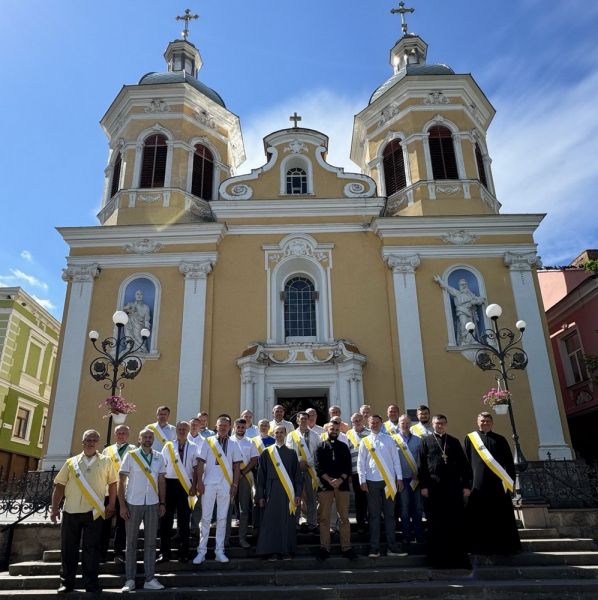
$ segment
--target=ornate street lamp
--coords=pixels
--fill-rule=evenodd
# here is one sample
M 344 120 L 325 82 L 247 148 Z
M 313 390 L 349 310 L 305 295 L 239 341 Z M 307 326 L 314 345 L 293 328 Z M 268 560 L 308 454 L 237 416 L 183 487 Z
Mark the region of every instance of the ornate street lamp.
M 95 358 L 90 365 L 90 374 L 97 381 L 109 380 L 103 385 L 106 390 L 111 390 L 112 397 L 124 387 L 123 379 L 135 379 L 142 367 L 142 362 L 140 358 L 132 355 L 143 346 L 150 335 L 150 331 L 144 327 L 141 331 L 142 342 L 136 346 L 135 340 L 129 336 L 123 335 L 123 330 L 128 321 L 128 315 L 123 311 L 116 311 L 112 319 L 117 328 L 117 336 L 104 339 L 101 343 L 101 350 L 96 344 L 100 334 L 94 330 L 90 331 L 89 337 L 95 349 L 102 355 Z M 113 416 L 110 414 L 105 448 L 110 445 Z
M 521 320 L 517 321 L 516 327 L 520 334 L 516 340 L 516 334 L 507 328 L 499 328 L 498 320 L 502 313 L 502 308 L 497 304 L 490 304 L 486 309 L 486 315 L 492 320 L 493 328 L 484 330 L 476 337 L 475 333 L 476 327 L 473 322 L 468 322 L 465 327 L 475 341 L 483 347 L 476 353 L 475 364 L 484 371 L 496 371 L 495 379 L 498 383 L 502 380 L 504 389 L 509 392 L 508 381 L 514 379 L 513 370 L 524 370 L 528 363 L 528 357 L 525 351 L 518 345 L 522 338 L 527 323 Z M 507 402 L 515 449 L 514 456 L 515 467 L 518 475 L 527 469 L 528 463 L 522 453 L 516 428 L 510 395 Z M 516 482 L 516 489 L 518 493 L 520 489 L 519 482 Z

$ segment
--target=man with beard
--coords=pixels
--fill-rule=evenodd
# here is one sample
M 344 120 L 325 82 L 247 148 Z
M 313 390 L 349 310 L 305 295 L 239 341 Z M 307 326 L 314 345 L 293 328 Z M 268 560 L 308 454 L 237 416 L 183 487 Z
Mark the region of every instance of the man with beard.
M 489 412 L 479 413 L 477 420 L 478 430 L 471 433 L 465 438 L 465 453 L 473 471 L 473 485 L 466 509 L 466 516 L 469 535 L 469 550 L 472 554 L 487 555 L 499 554 L 504 555 L 514 554 L 521 551 L 521 545 L 515 519 L 511 496 L 516 473 L 510 447 L 506 439 L 492 431 L 493 417 Z
M 291 560 L 291 555 L 297 547 L 295 512 L 300 505 L 303 484 L 303 480 L 296 452 L 285 445 L 287 431 L 284 425 L 276 425 L 274 429 L 275 444 L 267 448 L 260 457 L 256 492 L 260 506 L 264 511 L 256 553 L 257 555 L 269 555 L 269 561 L 276 561 L 281 555 L 284 560 Z
M 434 429 L 430 421 L 430 412 L 429 408 L 425 405 L 420 405 L 416 410 L 417 420 L 418 418 L 418 423 L 417 423 L 411 427 L 411 433 L 421 438 L 431 435 L 434 431 Z
M 433 417 L 434 434 L 422 438 L 418 458 L 418 476 L 420 481 L 422 497 L 429 499 L 427 518 L 428 522 L 428 533 L 427 556 L 428 565 L 433 569 L 470 568 L 470 564 L 465 541 L 464 499 L 470 495 L 471 486 L 469 465 L 462 447 L 458 439 L 446 433 L 447 419 L 445 415 L 438 414 Z M 488 520 L 493 517 L 489 513 Z

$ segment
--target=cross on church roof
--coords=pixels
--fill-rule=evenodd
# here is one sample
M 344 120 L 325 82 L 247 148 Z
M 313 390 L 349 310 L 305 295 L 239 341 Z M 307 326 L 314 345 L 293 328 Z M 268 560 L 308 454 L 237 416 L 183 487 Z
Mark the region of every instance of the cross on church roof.
M 405 13 L 412 13 L 416 10 L 413 8 L 405 8 L 405 3 L 401 1 L 398 9 L 391 9 L 390 13 L 394 14 L 398 13 L 401 14 L 402 24 L 402 30 L 404 35 L 406 35 L 408 28 L 405 17 Z
M 184 40 L 187 40 L 189 31 L 188 30 L 188 25 L 190 20 L 195 20 L 199 18 L 199 15 L 191 15 L 190 9 L 185 9 L 185 16 L 176 16 L 176 20 L 179 21 L 184 20 L 185 22 L 184 30 L 181 32 Z
M 297 123 L 302 120 L 301 116 L 298 116 L 296 112 L 295 112 L 293 116 L 289 117 L 290 122 L 291 121 L 294 121 L 294 127 L 296 128 L 298 127 Z

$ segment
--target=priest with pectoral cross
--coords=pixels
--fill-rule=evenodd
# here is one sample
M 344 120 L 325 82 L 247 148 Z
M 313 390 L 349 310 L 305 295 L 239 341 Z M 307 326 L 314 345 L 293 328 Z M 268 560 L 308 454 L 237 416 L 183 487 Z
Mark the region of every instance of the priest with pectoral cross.
M 487 555 L 510 555 L 521 551 L 521 544 L 516 524 L 511 495 L 516 474 L 513 458 L 506 438 L 492 431 L 494 417 L 486 411 L 477 416 L 477 430 L 467 435 L 464 443 L 466 455 L 473 472 L 473 486 L 466 510 L 467 527 L 469 538 L 469 550 L 472 554 Z
M 422 439 L 419 449 L 418 460 L 418 476 L 420 481 L 422 497 L 429 499 L 429 508 L 427 516 L 428 526 L 427 560 L 429 567 L 437 569 L 459 568 L 470 569 L 470 564 L 466 546 L 464 507 L 464 499 L 470 495 L 471 485 L 470 469 L 463 449 L 458 439 L 446 433 L 447 419 L 445 415 L 437 414 L 433 418 L 434 433 Z

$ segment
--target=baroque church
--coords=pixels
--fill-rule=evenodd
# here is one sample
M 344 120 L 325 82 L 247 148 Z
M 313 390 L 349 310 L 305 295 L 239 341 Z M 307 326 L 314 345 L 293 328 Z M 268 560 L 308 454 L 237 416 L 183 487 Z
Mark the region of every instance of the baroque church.
M 455 73 L 447 64 L 427 64 L 427 43 L 403 25 L 403 35 L 390 50 L 391 77 L 376 89 L 354 120 L 351 154 L 357 172 L 349 173 L 326 162 L 329 143 L 326 133 L 302 127 L 296 113 L 287 128 L 265 134 L 263 166 L 244 175 L 236 174 L 245 157 L 239 117 L 229 110 L 222 98 L 197 78 L 203 63 L 198 49 L 184 37 L 167 45 L 165 72 L 145 74 L 136 85 L 124 85 L 100 122 L 110 145 L 99 226 L 58 228 L 70 249 L 63 277 L 68 283 L 50 430 L 43 467 L 59 466 L 79 448 L 83 430 L 104 427 L 98 406 L 108 394 L 89 372 L 97 353 L 87 336 L 91 329 L 102 331 L 101 339 L 116 333 L 111 316 L 123 307 L 130 317 L 125 332 L 139 341 L 143 367 L 137 379 L 127 381 L 121 394 L 139 409 L 126 420 L 134 433 L 153 420 L 157 406 L 169 405 L 172 423 L 206 412 L 236 416 L 247 407 L 257 418 L 270 417 L 274 404 L 283 404 L 287 418 L 312 405 L 323 419 L 329 405 L 339 405 L 345 422 L 365 402 L 382 415 L 390 403 L 413 415 L 421 403 L 448 416 L 449 431 L 462 439 L 485 407 L 481 399 L 495 384 L 492 373 L 480 370 L 474 362 L 479 347 L 464 325 L 473 321 L 478 334 L 492 325 L 484 310 L 492 302 L 502 306 L 501 326 L 513 329 L 518 318 L 528 323 L 521 343 L 530 363 L 509 382 L 523 451 L 527 458 L 571 458 L 566 424 L 535 271 L 541 264 L 533 237 L 543 214 L 502 214 L 493 183 L 491 153 L 485 135 L 496 112 L 471 75 Z M 495 417 L 495 430 L 511 437 L 507 417 Z M 151 331 L 146 341 L 139 337 L 143 326 Z

